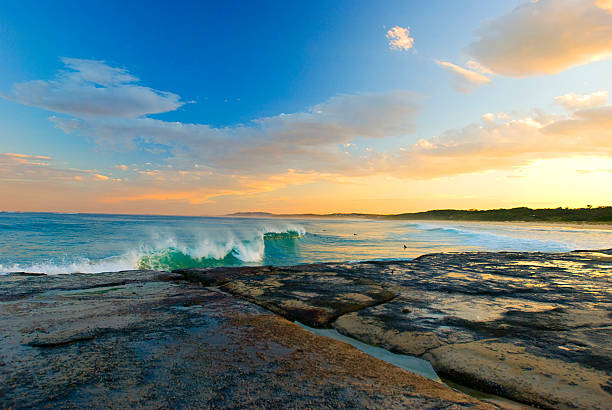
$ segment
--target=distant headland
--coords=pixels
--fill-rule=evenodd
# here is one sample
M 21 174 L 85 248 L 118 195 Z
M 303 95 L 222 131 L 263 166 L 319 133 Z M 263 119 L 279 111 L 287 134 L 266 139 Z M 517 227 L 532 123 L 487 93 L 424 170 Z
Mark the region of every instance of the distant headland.
M 310 213 L 298 214 L 277 214 L 265 212 L 239 212 L 226 215 L 235 217 L 272 218 L 355 218 L 397 220 L 448 220 L 471 221 L 514 221 L 537 222 L 594 222 L 599 223 L 612 222 L 612 206 L 589 207 L 584 208 L 552 208 L 534 209 L 526 207 L 521 207 L 505 209 L 477 210 L 478 209 L 460 210 L 453 209 L 431 210 L 422 212 L 393 214 L 341 213 L 319 214 Z

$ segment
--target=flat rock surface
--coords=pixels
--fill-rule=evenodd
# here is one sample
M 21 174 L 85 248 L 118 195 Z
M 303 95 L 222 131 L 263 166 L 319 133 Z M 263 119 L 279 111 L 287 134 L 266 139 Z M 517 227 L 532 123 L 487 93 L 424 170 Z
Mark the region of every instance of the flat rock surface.
M 543 407 L 581 407 L 612 408 L 612 250 L 563 253 L 485 252 L 430 254 L 408 261 L 383 261 L 348 264 L 318 264 L 245 271 L 226 269 L 222 271 L 206 270 L 224 290 L 257 303 L 290 319 L 300 321 L 316 327 L 327 327 L 331 323 L 340 332 L 364 342 L 396 352 L 429 358 L 440 375 L 460 384 Z M 524 380 L 536 381 L 546 380 L 536 392 Z M 515 360 L 504 361 L 492 349 L 501 354 L 505 348 Z M 571 377 L 562 372 L 573 372 L 581 377 Z
M 476 342 L 448 345 L 429 351 L 425 356 L 438 371 L 470 385 L 488 386 L 488 390 L 502 396 L 510 397 L 525 403 L 552 408 L 610 408 L 610 396 L 602 388 L 602 381 L 608 380 L 608 375 L 601 371 L 593 370 L 577 364 L 530 353 L 529 349 L 512 343 L 495 340 L 484 340 Z
M 0 408 L 116 407 L 155 408 L 233 408 L 237 407 L 308 408 L 316 407 L 331 408 L 487 408 L 491 406 L 439 384 L 373 358 L 342 342 L 315 335 L 288 321 L 248 302 L 205 289 L 201 285 L 177 280 L 183 276 L 156 272 L 129 272 L 83 275 L 49 276 L 0 275 Z M 374 285 L 362 293 L 374 296 L 381 290 Z
M 322 265 L 308 265 L 312 270 L 289 271 L 281 269 L 236 278 L 220 286 L 220 289 L 254 302 L 272 311 L 290 319 L 315 327 L 329 327 L 334 320 L 343 314 L 356 311 L 386 302 L 394 298 L 397 294 L 389 289 L 384 282 L 376 282 L 361 275 L 350 274 Z

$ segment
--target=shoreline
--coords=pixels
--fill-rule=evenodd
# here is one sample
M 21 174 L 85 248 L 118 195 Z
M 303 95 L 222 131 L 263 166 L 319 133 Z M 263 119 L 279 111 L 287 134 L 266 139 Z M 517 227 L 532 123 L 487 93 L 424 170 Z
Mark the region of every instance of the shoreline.
M 585 252 L 589 253 L 606 252 L 612 251 L 609 249 L 576 249 L 568 251 L 544 251 L 540 250 L 532 251 L 507 251 L 477 250 L 462 250 L 426 253 L 411 257 L 406 257 L 372 258 L 360 260 L 348 260 L 329 262 L 304 262 L 291 265 L 259 265 L 255 263 L 240 265 L 219 266 L 196 268 L 180 268 L 165 270 L 130 268 L 113 271 L 97 271 L 93 272 L 85 271 L 80 271 L 56 273 L 50 273 L 26 271 L 0 271 L 0 276 L 7 275 L 40 276 L 84 275 L 92 275 L 99 274 L 149 270 L 161 272 L 173 272 L 197 269 L 229 269 L 256 268 L 300 266 L 323 264 L 357 264 L 378 263 L 409 262 L 430 255 L 440 253 L 452 255 L 453 254 L 478 253 L 502 253 L 506 252 L 513 253 L 554 255 L 559 254 L 576 253 Z

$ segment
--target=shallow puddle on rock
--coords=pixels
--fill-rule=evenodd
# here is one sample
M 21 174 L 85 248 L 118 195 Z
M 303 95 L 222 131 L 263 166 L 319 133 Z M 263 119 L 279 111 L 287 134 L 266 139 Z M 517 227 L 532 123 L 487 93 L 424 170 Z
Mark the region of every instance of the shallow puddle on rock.
M 317 335 L 327 337 L 341 341 L 351 345 L 361 351 L 380 360 L 438 382 L 442 382 L 429 362 L 410 355 L 398 354 L 393 353 L 383 348 L 372 346 L 341 334 L 336 329 L 320 329 L 312 328 L 296 321 L 295 323 L 307 330 Z
M 532 407 L 516 402 L 512 400 L 456 384 L 445 379 L 440 379 L 436 372 L 428 361 L 413 356 L 393 353 L 385 349 L 373 346 L 343 335 L 334 329 L 322 329 L 312 328 L 296 321 L 295 323 L 314 334 L 338 340 L 349 344 L 361 351 L 369 355 L 378 359 L 448 386 L 454 390 L 462 392 L 471 396 L 490 403 L 505 409 L 515 410 L 522 409 L 532 409 Z

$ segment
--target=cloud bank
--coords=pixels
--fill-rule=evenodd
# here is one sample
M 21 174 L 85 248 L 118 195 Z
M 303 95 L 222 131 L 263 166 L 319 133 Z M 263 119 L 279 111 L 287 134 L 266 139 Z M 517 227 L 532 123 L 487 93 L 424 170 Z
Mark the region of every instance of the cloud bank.
M 462 128 L 447 130 L 439 136 L 420 140 L 409 149 L 405 149 L 391 160 L 393 170 L 400 176 L 414 178 L 431 178 L 494 170 L 506 169 L 523 166 L 536 159 L 558 158 L 594 155 L 612 157 L 612 106 L 578 110 L 566 116 L 558 116 L 544 113 L 538 109 L 531 115 L 498 121 L 491 115 L 485 115 L 481 123 L 474 123 Z
M 112 173 L 58 168 L 47 157 L 16 154 L 0 154 L 0 171 L 5 181 L 37 181 L 41 187 L 46 180 L 74 185 L 85 180 L 107 185 L 100 200 L 112 203 L 154 201 L 169 201 L 201 204 L 223 196 L 238 196 L 273 191 L 284 187 L 323 181 L 342 183 L 365 177 L 385 175 L 403 179 L 424 179 L 519 167 L 538 159 L 586 155 L 612 156 L 612 106 L 606 105 L 602 92 L 591 94 L 566 94 L 555 101 L 569 109 L 565 114 L 550 114 L 538 109 L 524 116 L 486 113 L 479 122 L 446 131 L 437 136 L 420 138 L 414 135 L 414 121 L 420 109 L 420 96 L 408 91 L 336 95 L 303 111 L 259 118 L 247 123 L 230 127 L 214 127 L 207 124 L 172 122 L 149 118 L 144 113 L 157 110 L 135 110 L 150 103 L 148 90 L 138 94 L 143 101 L 109 107 L 102 116 L 99 109 L 76 110 L 50 104 L 47 99 L 28 99 L 27 104 L 71 115 L 51 116 L 53 123 L 65 132 L 91 138 L 103 147 L 119 150 L 155 150 L 164 158 L 155 165 L 137 166 L 117 165 Z M 77 71 L 60 74 L 52 81 L 33 81 L 20 84 L 45 84 L 65 100 L 72 90 L 81 91 L 90 87 L 103 89 L 133 87 L 151 90 L 134 84 L 135 78 L 129 72 L 93 60 L 65 60 L 66 64 Z M 95 93 L 77 92 L 69 98 L 74 107 L 96 107 L 100 104 Z M 372 141 L 394 138 L 408 141 L 404 147 L 379 150 L 370 147 Z M 482 79 L 466 73 L 464 80 L 485 83 Z M 172 101 L 181 101 L 173 93 Z
M 101 144 L 116 148 L 138 149 L 137 141 L 144 141 L 160 145 L 172 154 L 173 165 L 184 167 L 194 164 L 229 173 L 237 170 L 269 174 L 290 168 L 308 171 L 323 169 L 333 169 L 341 173 L 343 169 L 367 168 L 368 163 L 360 158 L 345 154 L 344 144 L 349 143 L 357 138 L 378 139 L 409 134 L 413 131 L 413 120 L 420 108 L 418 95 L 404 91 L 394 91 L 388 93 L 348 95 L 338 95 L 303 112 L 259 118 L 249 123 L 231 127 L 216 128 L 205 124 L 192 124 L 162 121 L 150 118 L 121 118 L 85 119 L 58 117 L 50 117 L 56 126 L 69 133 L 73 132 L 93 138 Z

